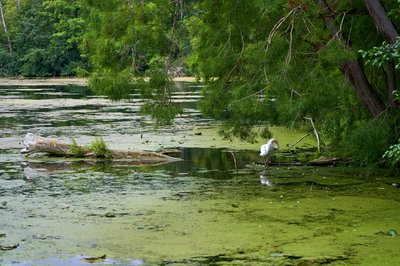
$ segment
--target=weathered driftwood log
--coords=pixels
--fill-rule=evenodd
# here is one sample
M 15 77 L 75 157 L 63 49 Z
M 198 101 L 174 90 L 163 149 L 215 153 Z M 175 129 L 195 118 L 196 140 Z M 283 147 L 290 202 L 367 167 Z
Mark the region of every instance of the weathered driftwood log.
M 31 133 L 27 133 L 24 139 L 23 143 L 25 148 L 21 150 L 21 153 L 29 155 L 36 153 L 44 153 L 48 154 L 52 156 L 65 157 L 77 157 L 73 154 L 71 145 L 60 142 L 54 139 L 41 137 Z M 111 151 L 110 150 L 111 154 L 109 159 L 113 160 L 117 159 L 121 160 L 129 160 L 136 161 L 144 163 L 156 163 L 178 161 L 182 159 L 173 157 L 160 153 L 153 152 L 147 151 Z M 88 148 L 83 147 L 84 153 L 78 158 L 95 158 L 97 155 Z
M 65 156 L 67 157 L 72 156 L 72 153 L 70 145 L 61 143 L 54 139 L 40 137 L 31 133 L 27 133 L 24 139 L 23 144 L 25 148 L 21 150 L 21 153 L 27 154 L 40 153 L 46 153 L 50 154 L 54 156 Z

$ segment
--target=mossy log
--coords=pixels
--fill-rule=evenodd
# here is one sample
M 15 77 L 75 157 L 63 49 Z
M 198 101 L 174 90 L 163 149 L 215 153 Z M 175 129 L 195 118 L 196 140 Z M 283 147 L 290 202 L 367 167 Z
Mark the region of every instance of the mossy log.
M 335 165 L 339 163 L 345 163 L 346 161 L 341 158 L 333 157 L 323 156 L 321 156 L 318 158 L 310 161 L 309 164 L 313 166 L 320 166 L 331 165 Z
M 27 133 L 24 139 L 23 143 L 25 148 L 21 150 L 21 153 L 28 155 L 38 153 L 45 153 L 51 156 L 62 157 L 77 157 L 72 150 L 72 145 L 68 144 L 62 143 L 55 139 L 41 137 L 31 133 Z M 148 164 L 167 162 L 178 161 L 182 159 L 173 157 L 160 153 L 148 151 L 120 151 L 110 150 L 110 156 L 106 159 L 115 160 L 129 160 L 144 163 L 150 163 Z M 94 158 L 99 157 L 87 147 L 83 147 L 83 152 L 78 158 Z

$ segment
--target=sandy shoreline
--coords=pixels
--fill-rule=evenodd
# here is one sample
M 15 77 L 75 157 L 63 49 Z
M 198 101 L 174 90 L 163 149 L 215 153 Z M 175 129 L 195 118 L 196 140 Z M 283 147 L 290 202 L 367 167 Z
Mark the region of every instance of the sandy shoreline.
M 83 78 L 77 78 L 72 78 L 0 78 L 0 86 L 44 86 L 65 85 L 87 86 L 87 79 Z M 197 78 L 193 77 L 178 77 L 173 79 L 174 81 L 183 82 L 195 82 Z
M 69 85 L 86 86 L 87 84 L 87 80 L 83 78 L 28 78 L 0 78 L 0 86 L 44 86 L 49 85 L 47 86 L 58 85 Z

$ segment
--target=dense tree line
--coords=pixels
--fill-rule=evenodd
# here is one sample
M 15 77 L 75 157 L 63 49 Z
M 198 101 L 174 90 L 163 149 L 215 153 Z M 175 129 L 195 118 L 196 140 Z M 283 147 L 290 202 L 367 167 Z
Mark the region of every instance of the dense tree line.
M 29 77 L 36 76 L 74 76 L 82 72 L 86 72 L 90 69 L 87 61 L 80 52 L 79 47 L 84 30 L 85 24 L 85 20 L 81 11 L 81 1 L 56 0 L 0 0 L 0 13 L 3 31 L 0 35 L 0 39 L 2 46 L 0 48 L 0 76 L 15 76 L 20 75 Z
M 392 0 L 273 0 L 269 1 L 251 0 L 224 1 L 206 0 L 114 0 L 0 0 L 0 12 L 3 29 L 0 35 L 0 75 L 49 76 L 89 74 L 91 86 L 101 94 L 106 94 L 115 99 L 123 98 L 129 91 L 136 90 L 149 102 L 142 109 L 153 116 L 158 123 L 169 123 L 181 110 L 170 102 L 171 76 L 184 73 L 199 76 L 205 81 L 204 98 L 201 105 L 204 115 L 225 121 L 221 133 L 228 137 L 233 136 L 252 141 L 257 135 L 269 136 L 268 126 L 285 125 L 291 127 L 307 127 L 311 117 L 323 137 L 324 144 L 334 152 L 348 153 L 361 163 L 377 162 L 387 148 L 399 138 L 399 117 L 398 102 L 400 41 L 398 37 L 400 22 L 400 3 Z

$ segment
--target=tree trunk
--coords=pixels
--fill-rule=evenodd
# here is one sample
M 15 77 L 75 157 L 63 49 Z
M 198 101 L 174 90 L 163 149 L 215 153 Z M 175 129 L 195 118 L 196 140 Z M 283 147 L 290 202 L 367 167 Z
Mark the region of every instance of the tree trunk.
M 396 105 L 395 99 L 393 93 L 396 88 L 396 82 L 395 65 L 393 61 L 389 61 L 387 65 L 387 74 L 386 72 L 387 80 L 388 99 L 390 106 L 395 107 Z
M 384 106 L 378 95 L 369 82 L 359 61 L 357 60 L 348 60 L 341 65 L 341 70 L 345 75 L 347 79 L 353 86 L 359 96 L 364 104 L 368 109 L 371 114 L 375 117 L 382 113 L 384 109 Z M 346 45 L 345 41 L 337 29 L 334 20 L 333 13 L 330 9 L 325 0 L 319 0 L 317 1 L 320 6 L 322 10 L 322 15 L 325 22 L 326 27 L 330 32 L 334 39 L 341 41 Z
M 398 38 L 398 33 L 395 28 L 392 22 L 388 17 L 385 10 L 381 4 L 379 0 L 364 0 L 368 12 L 378 30 L 382 33 L 390 44 L 394 44 L 396 41 L 397 36 Z M 395 65 L 392 61 L 387 64 L 387 89 L 388 93 L 389 105 L 392 105 L 394 102 L 393 92 L 396 87 Z
M 372 88 L 366 76 L 360 63 L 356 60 L 349 60 L 343 64 L 342 63 L 341 69 L 344 73 L 348 81 L 352 84 L 355 89 L 357 93 L 372 115 L 376 117 L 384 111 L 384 106 L 376 92 Z
M 398 34 L 393 24 L 386 14 L 388 14 L 387 13 L 381 4 L 379 0 L 364 0 L 368 12 L 378 30 L 382 33 L 389 42 L 389 43 L 394 44 L 398 35 Z
M 6 22 L 5 20 L 3 6 L 1 0 L 0 3 L 0 14 L 2 21 L 4 31 L 7 39 L 9 52 L 11 53 L 13 51 L 12 46 L 11 40 L 8 32 Z

